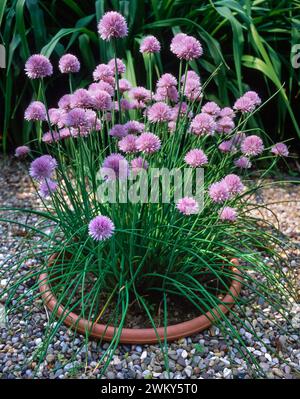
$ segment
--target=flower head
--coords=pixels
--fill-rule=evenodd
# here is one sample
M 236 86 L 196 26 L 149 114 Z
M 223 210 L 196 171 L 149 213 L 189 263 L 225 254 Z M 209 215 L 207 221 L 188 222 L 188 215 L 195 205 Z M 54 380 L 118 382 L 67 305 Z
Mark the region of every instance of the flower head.
M 97 110 L 106 111 L 112 109 L 112 102 L 110 94 L 106 91 L 102 90 L 97 90 L 99 91 L 92 92 L 92 95 L 94 107 Z
M 115 228 L 114 224 L 110 218 L 106 216 L 100 215 L 91 220 L 89 224 L 88 229 L 89 235 L 96 241 L 103 241 L 109 238 L 113 235 Z
M 233 119 L 235 115 L 233 109 L 229 107 L 225 107 L 220 110 L 219 116 L 222 117 L 229 117 Z
M 50 108 L 48 112 L 51 125 L 56 125 L 59 127 L 63 127 L 65 119 L 66 113 L 67 112 L 63 109 L 57 108 Z
M 189 215 L 196 214 L 199 212 L 199 205 L 195 199 L 191 197 L 183 197 L 185 198 L 181 198 L 177 203 L 176 206 L 179 211 L 180 212 L 185 215 Z
M 50 179 L 45 179 L 45 180 L 41 182 L 39 189 L 39 193 L 42 198 L 46 198 L 50 196 L 56 191 L 58 184 Z
M 194 119 L 192 120 L 191 125 L 191 132 L 197 135 L 212 134 L 213 134 L 216 129 L 216 124 L 213 117 L 210 115 L 205 113 L 201 113 L 197 115 L 196 115 Z
M 234 161 L 235 166 L 241 169 L 247 169 L 251 168 L 252 164 L 250 160 L 247 157 L 243 156 Z
M 114 72 L 112 70 L 108 65 L 104 64 L 99 64 L 95 69 L 93 73 L 93 77 L 94 81 L 105 81 L 105 82 L 110 84 L 110 85 L 114 86 L 115 82 L 114 76 Z
M 277 143 L 272 147 L 271 152 L 276 155 L 279 156 L 287 157 L 289 154 L 288 147 L 283 143 Z
M 52 75 L 53 71 L 53 67 L 48 58 L 40 54 L 35 54 L 35 55 L 30 56 L 25 65 L 25 71 L 27 75 L 30 79 L 44 78 L 44 77 Z
M 187 79 L 186 82 L 184 89 L 184 94 L 188 100 L 193 101 L 200 101 L 202 97 L 202 90 L 201 85 L 199 81 L 195 79 Z
M 161 146 L 161 141 L 159 137 L 152 133 L 148 132 L 144 133 L 142 133 L 136 140 L 136 146 L 138 150 L 144 153 L 149 153 L 147 154 L 153 153 L 159 150 Z
M 100 90 L 102 91 L 106 91 L 110 96 L 113 96 L 115 91 L 113 86 L 110 84 L 102 80 L 101 80 L 98 82 L 90 84 L 90 85 L 88 88 L 89 93 L 92 95 L 96 92 Z
M 93 102 L 93 98 L 91 94 L 88 90 L 81 88 L 79 89 L 77 89 L 73 94 L 71 98 L 71 108 L 88 108 L 93 107 L 94 103 Z
M 71 108 L 71 104 L 72 96 L 71 94 L 67 94 L 63 96 L 62 96 L 59 101 L 58 103 L 58 107 L 67 110 Z
M 223 181 L 219 181 L 221 182 L 217 182 L 211 185 L 209 189 L 209 195 L 212 200 L 217 203 L 221 203 L 229 199 L 230 197 L 230 195 L 227 184 Z
M 105 179 L 111 180 L 115 180 L 117 178 L 123 179 L 128 177 L 128 163 L 124 157 L 120 154 L 116 153 L 112 153 L 112 154 L 106 157 L 103 162 L 101 170 L 103 175 L 104 175 Z
M 193 149 L 188 152 L 185 157 L 185 162 L 189 165 L 195 168 L 195 167 L 199 167 L 204 165 L 207 164 L 208 160 L 207 157 L 204 152 L 200 149 Z
M 230 117 L 226 116 L 217 120 L 217 124 L 216 131 L 220 133 L 224 133 L 227 134 L 231 132 L 234 129 L 235 125 L 234 121 Z
M 160 122 L 166 122 L 170 120 L 171 118 L 171 109 L 166 103 L 162 102 L 157 102 L 148 108 L 147 111 L 148 120 L 153 123 Z
M 27 146 L 20 146 L 15 149 L 15 157 L 22 158 L 26 157 L 30 152 L 30 148 Z
M 124 137 L 118 142 L 118 146 L 121 151 L 127 153 L 133 153 L 137 151 L 136 144 L 136 136 L 132 134 L 128 134 L 128 135 Z
M 126 67 L 124 63 L 121 59 L 117 58 L 117 68 L 118 74 L 122 74 L 126 72 Z M 115 66 L 115 59 L 113 58 L 108 62 L 108 66 L 112 71 L 115 76 L 116 69 Z
M 123 78 L 119 80 L 119 89 L 121 93 L 123 93 L 129 91 L 132 87 L 130 82 L 126 79 Z
M 157 87 L 164 88 L 169 88 L 177 85 L 177 80 L 173 75 L 169 73 L 164 73 L 160 78 L 157 83 Z
M 226 140 L 228 141 L 223 141 L 218 147 L 220 151 L 224 153 L 228 153 L 234 151 L 235 149 L 234 145 L 233 144 L 232 140 Z
M 60 134 L 56 131 L 49 131 L 45 133 L 44 133 L 42 137 L 42 141 L 48 144 L 59 141 L 60 137 Z
M 140 52 L 143 53 L 155 53 L 160 52 L 161 47 L 159 42 L 155 36 L 150 35 L 146 37 L 145 37 L 141 43 L 140 48 Z
M 113 11 L 111 11 L 104 14 L 104 15 L 99 22 L 98 27 L 98 31 L 102 39 L 108 41 L 114 38 L 122 38 L 128 35 L 128 29 L 126 21 L 124 17 L 120 13 Z
M 118 137 L 125 137 L 127 134 L 127 132 L 124 126 L 125 125 L 117 124 L 113 126 L 109 132 L 110 137 L 111 136 Z
M 240 193 L 244 190 L 244 186 L 242 182 L 241 181 L 240 177 L 234 174 L 229 174 L 222 180 L 227 186 L 230 196 L 232 196 L 236 195 Z
M 261 138 L 255 135 L 252 135 L 247 137 L 242 141 L 241 148 L 242 153 L 248 156 L 256 156 L 262 153 L 264 149 L 264 147 L 263 142 Z
M 255 106 L 259 106 L 261 103 L 261 99 L 255 91 L 247 91 L 244 95 L 244 97 L 249 98 Z
M 232 222 L 235 221 L 237 217 L 237 213 L 235 209 L 227 206 L 226 206 L 219 212 L 219 216 L 220 220 L 224 221 L 228 221 Z
M 187 35 L 183 33 L 178 33 L 180 34 L 175 35 L 171 43 L 171 51 L 180 59 L 184 59 L 188 61 L 198 58 L 203 54 L 203 50 L 201 45 L 199 41 L 193 37 Z
M 65 125 L 69 127 L 79 128 L 85 126 L 86 124 L 86 114 L 84 109 L 80 108 L 74 108 L 67 113 L 65 119 Z
M 133 120 L 132 120 L 125 123 L 124 128 L 125 128 L 127 133 L 130 134 L 139 134 L 143 132 L 145 128 L 145 126 L 143 123 Z
M 220 110 L 220 108 L 215 102 L 211 101 L 212 102 L 208 102 L 202 107 L 201 112 L 206 113 L 214 117 L 215 117 L 219 116 Z
M 49 155 L 43 155 L 33 161 L 32 162 L 30 168 L 29 173 L 31 177 L 37 180 L 40 180 L 50 178 L 57 166 L 57 162 L 56 159 Z
M 144 158 L 140 157 L 136 157 L 138 158 L 134 158 L 131 162 L 131 168 L 133 173 L 136 174 L 141 170 L 147 170 L 149 165 L 147 161 Z
M 234 109 L 241 112 L 242 113 L 249 113 L 254 111 L 255 107 L 255 105 L 252 100 L 248 97 L 243 96 L 237 100 L 234 104 Z
M 177 89 L 175 86 L 170 86 L 169 88 L 159 87 L 158 87 L 154 96 L 154 99 L 157 101 L 165 101 L 169 99 L 170 101 L 174 102 L 178 102 L 179 96 Z
M 151 98 L 151 91 L 141 86 L 138 87 L 132 88 L 129 93 L 132 98 L 139 101 L 146 102 L 150 100 Z
M 66 54 L 62 56 L 59 61 L 59 68 L 62 74 L 63 73 L 75 73 L 79 72 L 80 68 L 80 63 L 77 57 L 71 54 Z
M 45 107 L 43 103 L 39 101 L 34 101 L 29 105 L 25 111 L 25 113 L 24 118 L 28 121 L 42 121 L 46 120 L 46 111 Z

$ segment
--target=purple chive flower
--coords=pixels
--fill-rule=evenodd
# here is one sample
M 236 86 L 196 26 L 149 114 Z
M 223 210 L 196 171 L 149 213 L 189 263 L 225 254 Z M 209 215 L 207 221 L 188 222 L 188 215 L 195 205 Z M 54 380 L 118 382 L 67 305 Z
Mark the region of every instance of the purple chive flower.
M 235 209 L 230 207 L 225 206 L 221 211 L 220 209 L 219 216 L 220 220 L 224 221 L 228 221 L 232 222 L 236 220 L 237 216 L 237 213 Z
M 220 108 L 215 102 L 211 101 L 212 102 L 208 102 L 204 105 L 203 106 L 201 110 L 202 113 L 206 113 L 214 117 L 220 116 L 219 115 L 221 109 Z
M 255 106 L 259 106 L 261 103 L 261 99 L 255 91 L 247 91 L 244 95 L 244 97 L 249 98 Z
M 57 108 L 50 108 L 48 112 L 51 125 L 56 125 L 61 128 L 64 124 L 66 113 L 67 112 L 63 109 Z
M 231 132 L 235 127 L 235 124 L 232 118 L 226 116 L 217 120 L 217 124 L 216 131 L 219 133 L 223 133 L 227 134 Z
M 250 160 L 247 157 L 243 156 L 234 161 L 235 166 L 241 169 L 247 169 L 251 168 L 252 164 Z
M 50 178 L 57 166 L 57 162 L 56 159 L 49 155 L 43 155 L 33 161 L 32 162 L 30 168 L 29 173 L 31 177 L 37 180 L 48 179 Z
M 42 137 L 42 141 L 48 144 L 59 141 L 60 139 L 60 134 L 58 132 L 54 131 L 49 131 L 45 133 L 44 133 Z
M 25 111 L 25 113 L 24 118 L 28 121 L 42 121 L 46 120 L 46 111 L 45 107 L 43 103 L 39 101 L 34 101 L 29 105 Z
M 230 195 L 227 184 L 223 181 L 219 181 L 221 182 L 217 182 L 211 185 L 209 189 L 209 195 L 213 202 L 220 203 L 221 203 L 229 199 L 230 197 Z
M 114 87 L 110 84 L 104 81 L 100 81 L 96 83 L 92 83 L 89 87 L 88 90 L 91 95 L 100 90 L 102 91 L 106 91 L 110 96 L 113 96 L 115 91 Z
M 20 146 L 15 149 L 15 157 L 21 158 L 25 158 L 30 152 L 30 148 L 27 146 Z
M 239 194 L 243 191 L 245 187 L 241 181 L 240 177 L 234 174 L 230 174 L 226 176 L 225 177 L 222 181 L 226 184 L 229 192 L 229 195 L 232 196 Z
M 200 77 L 195 71 L 191 70 L 189 70 L 188 72 L 187 70 L 186 81 L 191 80 L 195 81 L 196 82 L 200 85 L 201 83 Z M 184 83 L 185 79 L 185 74 L 183 74 L 181 78 L 181 83 Z
M 277 143 L 272 147 L 271 152 L 276 155 L 279 156 L 287 157 L 289 154 L 288 147 L 283 143 Z
M 132 120 L 125 123 L 124 127 L 127 133 L 130 134 L 139 134 L 143 132 L 145 128 L 145 126 L 143 123 L 133 120 Z
M 94 108 L 98 110 L 105 111 L 112 109 L 112 102 L 110 94 L 106 91 L 102 90 L 97 90 L 99 91 L 92 92 L 92 96 L 94 107 Z
M 169 73 L 164 73 L 160 78 L 157 83 L 157 87 L 164 88 L 169 88 L 173 86 L 177 86 L 177 80 L 173 75 Z
M 102 39 L 108 41 L 114 38 L 122 38 L 128 35 L 128 29 L 126 21 L 124 17 L 119 13 L 114 11 L 110 11 L 105 14 L 104 15 L 99 22 L 98 27 L 98 31 Z
M 256 104 L 250 96 L 245 96 L 245 95 L 236 100 L 236 101 L 233 108 L 237 111 L 239 111 L 242 113 L 249 113 L 254 111 L 256 106 Z
M 170 133 L 174 133 L 176 129 L 176 121 L 172 120 L 168 123 L 168 130 Z
M 89 91 L 85 89 L 81 88 L 79 89 L 77 89 L 73 94 L 71 98 L 71 108 L 89 108 L 93 107 L 94 103 L 93 102 L 93 98 Z
M 130 97 L 131 97 L 135 100 L 145 102 L 149 101 L 151 98 L 151 91 L 141 86 L 138 87 L 132 88 L 129 93 Z
M 109 135 L 115 137 L 125 137 L 127 134 L 127 132 L 124 126 L 125 125 L 117 124 L 112 127 L 113 128 L 109 131 Z
M 184 89 L 184 94 L 188 100 L 192 101 L 200 101 L 202 97 L 202 90 L 201 85 L 197 80 L 193 79 L 187 79 Z
M 30 56 L 25 65 L 25 71 L 27 75 L 30 79 L 34 79 L 43 78 L 52 75 L 53 71 L 53 67 L 48 58 L 40 54 L 35 54 L 35 55 Z
M 78 59 L 75 55 L 70 54 L 66 54 L 62 56 L 59 61 L 59 69 L 61 73 L 75 73 L 79 72 L 80 68 L 80 63 Z
M 84 127 L 86 124 L 86 114 L 84 109 L 80 108 L 74 108 L 67 113 L 65 119 L 65 125 L 69 127 L 80 128 L 80 127 Z
M 134 135 L 130 134 L 125 137 L 124 137 L 118 142 L 118 146 L 121 151 L 127 153 L 132 153 L 137 152 L 136 143 L 136 138 L 138 138 Z
M 136 146 L 139 151 L 150 154 L 155 152 L 159 150 L 161 146 L 161 141 L 159 137 L 152 133 L 148 132 L 144 133 L 142 133 L 136 140 Z
M 233 109 L 229 107 L 224 107 L 226 108 L 221 109 L 219 115 L 221 117 L 228 117 L 233 119 L 235 115 Z
M 141 157 L 137 157 L 131 161 L 131 168 L 133 173 L 136 174 L 141 170 L 147 170 L 149 165 L 147 161 Z
M 149 35 L 142 40 L 140 47 L 140 52 L 143 53 L 156 53 L 160 52 L 161 48 L 160 42 L 159 42 L 155 36 Z
M 124 111 L 128 110 L 133 109 L 132 102 L 126 99 L 127 98 L 122 98 L 120 101 L 121 110 Z M 119 106 L 118 101 L 115 101 L 114 104 L 114 109 L 117 111 L 119 111 Z
M 110 218 L 102 215 L 100 215 L 91 220 L 89 224 L 88 229 L 89 235 L 96 241 L 103 241 L 109 238 L 113 235 L 115 228 L 114 224 Z
M 237 146 L 240 146 L 245 139 L 246 138 L 246 134 L 244 133 L 245 132 L 239 131 L 233 135 L 231 139 L 233 144 L 233 145 Z
M 181 198 L 177 203 L 176 206 L 180 213 L 187 215 L 197 214 L 199 211 L 199 205 L 195 199 L 190 197 L 183 197 L 185 198 Z
M 105 82 L 110 84 L 110 85 L 114 86 L 115 84 L 114 74 L 112 70 L 108 65 L 104 64 L 99 64 L 95 69 L 93 73 L 93 77 L 94 81 L 105 81 Z
M 252 135 L 245 138 L 241 145 L 241 149 L 242 153 L 248 156 L 256 156 L 262 153 L 264 149 L 264 147 L 263 142 L 261 138 L 255 135 Z
M 117 59 L 117 68 L 118 74 L 122 74 L 126 72 L 126 66 L 122 60 L 118 58 Z M 116 71 L 115 70 L 115 60 L 114 58 L 110 60 L 107 65 L 112 71 L 115 76 Z
M 203 54 L 203 50 L 201 45 L 199 41 L 193 37 L 187 35 L 183 33 L 178 33 L 180 34 L 175 35 L 173 39 L 172 40 L 170 50 L 180 59 L 184 59 L 188 61 L 198 58 Z
M 71 94 L 67 94 L 63 96 L 62 96 L 59 101 L 58 103 L 58 107 L 62 109 L 69 110 L 71 108 L 71 104 L 72 96 Z
M 216 129 L 216 124 L 213 117 L 210 115 L 205 113 L 201 113 L 197 115 L 196 115 L 194 119 L 192 120 L 191 125 L 191 132 L 197 135 L 202 135 L 209 134 L 209 135 L 213 134 Z
M 101 170 L 106 179 L 111 180 L 115 180 L 116 178 L 120 178 L 122 179 L 127 178 L 128 174 L 128 163 L 124 157 L 120 154 L 116 153 L 112 153 L 112 154 L 105 158 L 103 163 L 102 166 Z
M 97 115 L 95 111 L 89 109 L 85 111 L 86 119 L 86 127 L 92 130 L 96 130 L 97 131 L 101 130 L 101 122 L 97 117 Z
M 171 117 L 171 109 L 166 103 L 162 102 L 157 102 L 148 108 L 147 111 L 148 120 L 152 123 L 161 122 L 165 122 L 170 121 Z
M 176 103 L 177 101 L 178 103 L 179 95 L 177 89 L 175 86 L 171 86 L 168 88 L 161 87 L 157 88 L 156 92 L 154 96 L 155 101 L 159 101 L 157 102 L 169 100 Z
M 190 150 L 186 155 L 184 159 L 187 164 L 195 168 L 195 167 L 199 167 L 204 165 L 208 163 L 208 159 L 204 152 L 200 149 L 192 149 L 194 150 Z
M 184 117 L 187 116 L 190 118 L 192 115 L 192 113 L 190 111 L 188 114 L 188 107 L 187 103 L 183 102 L 182 102 L 180 108 L 180 104 L 177 104 L 172 108 L 171 113 L 171 120 L 173 121 L 177 121 L 178 115 L 180 110 L 180 116 Z
M 229 153 L 235 150 L 236 149 L 233 144 L 232 140 L 226 140 L 228 141 L 223 141 L 218 147 L 221 152 L 225 153 Z
M 58 185 L 56 185 L 58 184 L 50 179 L 46 179 L 42 182 L 41 183 L 39 189 L 39 195 L 43 198 L 47 198 L 51 196 L 56 190 Z
M 131 83 L 126 79 L 123 78 L 119 80 L 119 89 L 122 94 L 125 92 L 129 91 L 132 87 Z

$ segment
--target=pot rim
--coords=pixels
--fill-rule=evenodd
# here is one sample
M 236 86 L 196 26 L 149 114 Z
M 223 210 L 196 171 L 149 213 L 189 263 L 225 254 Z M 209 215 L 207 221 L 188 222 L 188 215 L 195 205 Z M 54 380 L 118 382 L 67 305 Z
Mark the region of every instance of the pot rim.
M 191 320 L 167 326 L 167 328 L 159 327 L 155 330 L 154 328 L 123 328 L 118 342 L 126 344 L 150 344 L 162 342 L 166 339 L 169 342 L 198 333 L 204 330 L 212 325 L 212 319 L 218 318 L 222 314 L 227 314 L 235 302 L 240 293 L 242 285 L 241 278 L 241 272 L 234 266 L 233 271 L 240 280 L 233 279 L 229 291 L 222 299 L 222 303 L 206 313 Z M 69 312 L 63 305 L 58 305 L 57 300 L 48 283 L 48 273 L 41 273 L 39 277 L 39 287 L 44 303 L 50 311 L 56 310 L 56 317 L 64 317 L 64 324 L 80 333 L 84 335 L 88 332 L 91 337 L 105 341 L 111 341 L 115 336 L 118 331 L 118 328 L 108 325 L 92 322 L 80 317 L 73 312 Z M 239 265 L 238 259 L 232 259 L 230 262 L 237 266 Z M 49 264 L 53 260 L 54 256 L 50 256 Z

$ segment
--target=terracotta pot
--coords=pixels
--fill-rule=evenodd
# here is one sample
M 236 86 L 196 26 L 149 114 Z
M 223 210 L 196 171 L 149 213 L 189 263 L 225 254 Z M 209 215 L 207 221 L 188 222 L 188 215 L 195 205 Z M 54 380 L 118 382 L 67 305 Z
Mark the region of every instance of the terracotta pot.
M 42 273 L 39 277 L 39 288 L 45 304 L 51 312 L 55 309 L 57 317 L 64 317 L 64 323 L 78 332 L 84 335 L 88 330 L 91 337 L 98 339 L 102 339 L 106 341 L 111 341 L 117 332 L 117 328 L 98 323 L 94 324 L 86 319 L 80 318 L 77 314 L 70 312 L 61 305 L 57 309 L 57 300 L 47 282 L 48 277 L 47 273 Z M 233 280 L 229 292 L 224 296 L 220 305 L 208 312 L 191 320 L 177 324 L 168 326 L 166 330 L 167 340 L 172 341 L 195 334 L 206 329 L 212 324 L 211 320 L 219 316 L 221 312 L 224 314 L 228 313 L 230 307 L 232 307 L 241 290 L 241 281 Z M 157 335 L 163 341 L 165 337 L 165 327 L 159 327 L 156 331 L 152 328 L 138 329 L 132 328 L 123 328 L 120 337 L 120 343 L 137 344 L 150 344 L 159 342 Z M 234 267 L 234 271 L 239 279 L 241 279 L 241 273 Z M 239 264 L 237 260 L 233 258 L 232 262 L 236 265 Z M 49 263 L 53 262 L 54 257 L 51 257 Z

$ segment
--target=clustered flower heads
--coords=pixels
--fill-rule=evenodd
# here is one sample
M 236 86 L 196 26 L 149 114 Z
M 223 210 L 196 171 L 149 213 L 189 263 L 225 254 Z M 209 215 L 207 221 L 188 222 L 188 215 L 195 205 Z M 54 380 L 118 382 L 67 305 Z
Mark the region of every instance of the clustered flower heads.
M 203 50 L 199 39 L 180 32 L 172 38 L 170 50 L 187 67 L 181 77 L 165 71 L 154 83 L 153 87 L 135 86 L 125 78 L 126 63 L 116 56 L 107 63 L 100 63 L 91 74 L 89 85 L 70 91 L 57 100 L 57 106 L 47 110 L 44 102 L 34 101 L 26 108 L 24 117 L 28 121 L 39 121 L 41 128 L 50 123 L 40 136 L 49 153 L 53 147 L 66 152 L 71 148 L 75 163 L 88 163 L 81 168 L 85 172 L 91 165 L 95 170 L 99 166 L 104 180 L 127 179 L 131 172 L 135 176 L 144 171 L 173 160 L 176 167 L 204 168 L 208 171 L 209 181 L 205 188 L 206 201 L 218 217 L 218 223 L 238 221 L 239 204 L 246 189 L 238 173 L 246 172 L 254 165 L 255 159 L 265 151 L 263 140 L 256 134 L 248 134 L 244 126 L 249 114 L 255 111 L 262 104 L 259 95 L 253 91 L 247 91 L 230 106 L 223 107 L 216 101 L 208 101 L 204 95 L 200 77 L 190 66 L 189 62 L 202 56 Z M 42 198 L 56 199 L 55 192 L 61 189 L 58 178 L 61 174 L 56 172 L 61 166 L 52 155 L 42 155 L 32 161 L 29 173 L 39 186 L 39 193 Z M 122 14 L 112 11 L 106 13 L 98 23 L 99 36 L 106 41 L 124 38 L 128 32 L 127 24 Z M 39 54 L 29 57 L 24 69 L 30 79 L 43 79 L 52 75 L 54 69 L 48 58 Z M 91 238 L 99 242 L 110 238 L 115 232 L 113 221 L 102 215 L 93 219 L 89 224 L 88 231 Z M 183 196 L 173 207 L 188 220 L 189 216 L 199 214 L 199 204 L 193 196 Z M 75 55 L 65 54 L 59 60 L 58 69 L 63 74 L 77 73 L 80 69 L 80 62 Z M 158 39 L 151 35 L 141 39 L 140 52 L 150 56 L 162 50 Z M 277 143 L 269 151 L 278 158 L 290 155 L 285 143 Z M 28 146 L 21 146 L 16 149 L 15 156 L 20 159 L 31 154 Z M 90 144 L 96 158 L 90 162 L 89 156 Z M 77 145 L 83 147 L 77 152 Z

